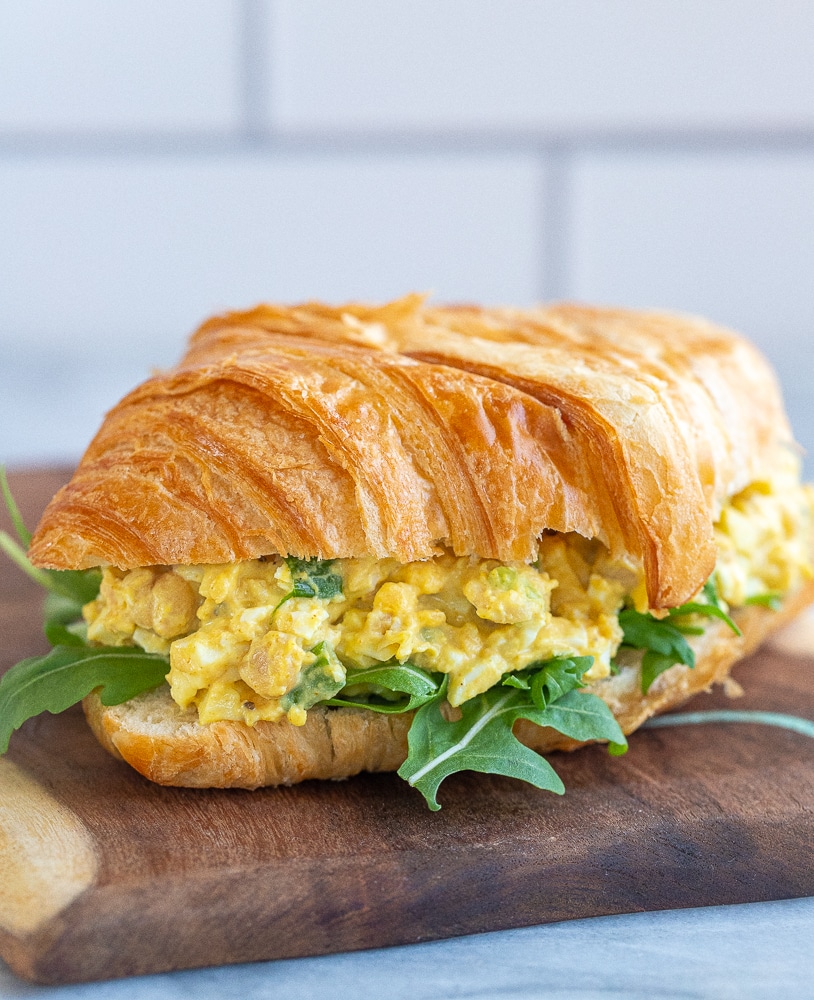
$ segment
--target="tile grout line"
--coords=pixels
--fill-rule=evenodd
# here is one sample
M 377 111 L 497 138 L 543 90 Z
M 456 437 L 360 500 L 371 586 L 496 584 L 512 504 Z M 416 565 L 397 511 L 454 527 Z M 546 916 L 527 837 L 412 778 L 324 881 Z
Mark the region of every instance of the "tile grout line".
M 548 151 L 545 160 L 541 153 L 541 165 L 543 172 L 543 188 L 539 214 L 541 265 L 541 301 L 551 301 L 561 299 L 567 295 L 570 283 L 568 279 L 569 261 L 568 257 L 570 216 L 569 206 L 571 162 L 570 150 L 562 149 Z
M 265 144 L 269 136 L 267 95 L 266 90 L 268 62 L 266 31 L 266 13 L 264 0 L 241 0 L 240 13 L 239 63 L 240 67 L 243 128 L 243 134 L 238 139 L 238 150 L 242 151 L 245 142 L 252 146 Z
M 690 153 L 698 155 L 721 154 L 781 154 L 814 152 L 814 130 L 733 132 L 616 132 L 568 134 L 496 132 L 373 132 L 273 132 L 268 126 L 265 78 L 268 66 L 267 54 L 258 29 L 262 0 L 242 0 L 247 15 L 244 21 L 242 89 L 243 124 L 235 130 L 103 132 L 84 131 L 40 132 L 34 130 L 0 131 L 0 156 L 97 155 L 205 155 L 225 152 L 239 154 L 253 149 L 269 155 L 358 156 L 446 155 L 463 157 L 483 155 L 632 154 Z

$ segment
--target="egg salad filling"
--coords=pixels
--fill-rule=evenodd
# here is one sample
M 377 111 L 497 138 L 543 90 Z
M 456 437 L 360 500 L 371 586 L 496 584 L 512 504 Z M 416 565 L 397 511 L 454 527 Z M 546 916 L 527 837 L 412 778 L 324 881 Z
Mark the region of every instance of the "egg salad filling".
M 612 558 L 602 543 L 571 534 L 546 533 L 540 540 L 538 559 L 531 565 L 442 554 L 432 560 L 403 564 L 390 559 L 361 558 L 320 561 L 273 556 L 225 565 L 105 569 L 98 597 L 83 608 L 89 641 L 107 646 L 134 645 L 169 657 L 168 680 L 173 698 L 183 709 L 195 705 L 201 722 L 278 720 L 284 717 L 297 726 L 305 723 L 309 707 L 337 696 L 385 700 L 394 694 L 376 683 L 371 668 L 408 663 L 447 680 L 446 699 L 458 707 L 531 666 L 559 657 L 592 657 L 581 681 L 588 685 L 609 675 L 625 632 L 619 616 L 648 613 L 642 568 L 627 559 Z M 727 503 L 715 528 L 720 558 L 714 573 L 715 603 L 723 608 L 771 602 L 811 578 L 813 491 L 808 487 L 755 483 Z M 708 601 L 707 589 L 696 600 Z

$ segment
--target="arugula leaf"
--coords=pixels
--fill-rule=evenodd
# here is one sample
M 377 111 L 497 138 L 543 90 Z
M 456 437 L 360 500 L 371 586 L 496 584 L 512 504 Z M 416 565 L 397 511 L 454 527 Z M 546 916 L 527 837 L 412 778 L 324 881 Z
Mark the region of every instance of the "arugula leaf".
M 732 628 L 736 635 L 741 635 L 741 632 L 729 616 L 724 613 L 727 611 L 718 594 L 717 583 L 714 571 L 703 586 L 702 592 L 709 604 L 725 614 L 724 621 Z M 707 611 L 705 612 L 696 612 L 703 614 L 711 614 Z
M 521 674 L 507 674 L 502 678 L 501 683 L 502 685 L 522 690 L 529 691 L 531 687 L 530 680 Z
M 327 702 L 328 706 L 362 708 L 381 713 L 392 714 L 413 711 L 437 696 L 441 684 L 431 674 L 409 663 L 394 663 L 348 672 L 346 688 L 354 688 L 360 685 L 368 685 L 394 693 L 408 696 L 387 700 L 376 692 L 368 695 L 351 696 L 347 695 L 334 698 Z
M 103 705 L 117 705 L 162 683 L 170 667 L 166 658 L 131 647 L 109 647 L 65 646 L 59 645 L 43 656 L 26 659 L 9 669 L 0 680 L 0 754 L 7 750 L 11 733 L 28 719 L 45 711 L 57 714 L 77 703 L 96 688 L 102 688 L 100 695 Z
M 705 633 L 705 629 L 700 626 L 691 626 L 677 619 L 674 623 L 676 629 L 684 635 L 691 635 L 700 636 Z
M 522 717 L 539 725 L 552 728 L 566 736 L 581 742 L 593 740 L 605 740 L 624 751 L 627 746 L 627 741 L 617 721 L 609 707 L 601 698 L 584 691 L 572 690 L 561 697 L 541 711 L 525 713 Z
M 31 578 L 46 589 L 44 631 L 51 645 L 82 645 L 85 638 L 78 626 L 70 629 L 65 626 L 82 619 L 82 606 L 98 596 L 102 573 L 96 569 L 81 571 L 66 571 L 44 570 L 33 566 L 24 550 L 6 532 L 0 532 L 0 548 Z M 8 512 L 21 543 L 26 546 L 30 544 L 31 535 L 24 523 L 18 507 L 11 493 L 4 466 L 0 466 L 0 487 Z
M 0 549 L 24 572 L 37 583 L 48 589 L 51 585 L 48 571 L 34 567 L 30 562 L 23 548 L 9 535 L 5 531 L 0 531 Z
M 717 604 L 709 604 L 689 602 L 676 608 L 669 609 L 669 617 L 675 618 L 693 614 L 717 618 L 725 622 L 736 635 L 741 636 L 741 631 L 728 614 Z M 703 634 L 703 628 L 700 632 L 694 634 Z M 685 626 L 684 631 L 688 631 Z
M 542 726 L 548 726 L 572 738 L 582 741 L 604 738 L 610 741 L 617 754 L 626 752 L 627 746 L 626 741 L 615 718 L 606 703 L 596 696 L 576 690 L 586 686 L 582 679 L 595 660 L 592 656 L 580 657 L 557 657 L 545 662 L 534 676 L 529 687 L 532 701 L 539 712 L 522 716 Z
M 659 675 L 678 662 L 694 668 L 696 656 L 683 635 L 702 635 L 705 629 L 684 623 L 681 619 L 694 615 L 716 618 L 722 621 L 739 637 L 742 632 L 725 610 L 718 595 L 713 574 L 706 582 L 702 591 L 707 602 L 689 602 L 668 611 L 669 621 L 637 612 L 632 609 L 624 609 L 619 615 L 619 622 L 624 632 L 623 645 L 645 650 L 641 668 L 641 690 L 646 694 L 652 684 Z
M 575 688 L 583 687 L 582 677 L 593 663 L 594 658 L 590 656 L 583 657 L 554 657 L 549 660 L 535 662 L 517 673 L 505 675 L 501 681 L 501 685 L 531 692 L 532 701 L 540 708 L 545 708 L 546 704 Z
M 78 606 L 80 615 L 82 606 L 95 599 L 98 595 L 103 573 L 98 569 L 88 569 L 86 570 L 44 570 L 50 581 L 48 588 L 51 593 L 72 601 Z
M 87 625 L 83 622 L 72 622 L 64 624 L 54 620 L 47 620 L 44 625 L 44 634 L 52 646 L 85 646 L 89 648 L 87 640 Z
M 132 647 L 92 647 L 87 644 L 86 626 L 82 620 L 82 607 L 98 595 L 102 575 L 100 570 L 68 571 L 44 570 L 33 566 L 23 548 L 5 532 L 0 532 L 0 548 L 25 572 L 47 590 L 44 605 L 44 632 L 53 648 L 43 656 L 28 658 L 9 669 L 0 679 L 0 755 L 7 750 L 10 737 L 27 719 L 46 711 L 56 714 L 79 702 L 93 690 L 100 688 L 103 705 L 119 704 L 164 682 L 169 666 L 167 658 Z M 25 546 L 29 545 L 31 537 L 10 491 L 4 468 L 0 467 L 0 489 L 19 540 Z
M 694 652 L 677 628 L 664 619 L 657 619 L 650 615 L 638 612 L 632 609 L 623 609 L 618 616 L 624 634 L 623 644 L 640 649 L 649 649 L 664 655 L 674 655 L 678 658 L 674 661 L 693 666 L 695 661 Z
M 44 614 L 44 620 L 46 624 L 51 622 L 66 625 L 81 618 L 81 607 L 76 600 L 48 591 L 45 597 L 43 610 Z
M 623 609 L 619 615 L 619 622 L 623 630 L 623 645 L 645 650 L 642 664 L 641 681 L 642 693 L 646 694 L 656 677 L 675 664 L 681 663 L 691 667 L 695 666 L 695 654 L 678 628 L 666 620 L 657 619 L 650 615 L 641 613 L 631 609 Z
M 63 645 L 87 645 L 87 626 L 82 619 L 82 607 L 84 602 L 49 591 L 46 595 L 44 603 L 44 616 L 43 629 L 46 637 L 52 646 Z
M 621 753 L 627 745 L 625 737 L 607 705 L 598 697 L 575 690 L 582 685 L 582 676 L 592 663 L 592 657 L 553 658 L 534 672 L 527 689 L 513 684 L 496 686 L 461 705 L 461 719 L 449 723 L 440 712 L 447 685 L 446 677 L 437 696 L 418 710 L 408 733 L 409 756 L 397 773 L 422 792 L 431 810 L 438 810 L 437 791 L 442 781 L 452 773 L 468 770 L 499 774 L 527 781 L 536 787 L 562 794 L 564 790 L 561 781 L 545 758 L 526 747 L 513 734 L 514 723 L 521 718 L 549 727 L 578 740 L 609 740 L 612 752 Z M 527 678 L 513 675 L 522 684 Z
M 343 594 L 343 583 L 342 578 L 339 574 L 331 573 L 330 568 L 335 560 L 321 560 L 317 559 L 305 560 L 292 557 L 286 557 L 285 561 L 289 569 L 293 583 L 293 588 L 278 604 L 276 610 L 287 601 L 295 597 L 316 598 L 329 599 Z
M 532 701 L 537 708 L 542 709 L 575 689 L 583 687 L 582 677 L 593 664 L 593 656 L 585 657 L 558 657 L 545 662 L 542 667 L 533 677 L 530 688 Z
M 81 616 L 81 606 L 94 599 L 98 594 L 101 578 L 101 571 L 94 569 L 80 571 L 72 570 L 46 570 L 33 566 L 23 549 L 5 532 L 0 531 L 0 549 L 26 573 L 29 577 L 42 586 L 49 592 L 72 602 Z
M 744 605 L 758 605 L 766 607 L 773 611 L 779 611 L 782 605 L 782 594 L 778 592 L 768 592 L 760 594 L 754 595 L 745 599 Z
M 658 676 L 677 663 L 685 662 L 673 655 L 660 653 L 654 650 L 647 650 L 644 654 L 641 665 L 641 693 L 646 694 Z
M 557 794 L 565 793 L 562 781 L 546 759 L 523 745 L 512 733 L 512 726 L 523 710 L 523 693 L 496 687 L 462 704 L 462 718 L 456 722 L 448 722 L 441 713 L 441 697 L 437 697 L 418 710 L 408 733 L 409 754 L 397 774 L 423 794 L 431 811 L 441 809 L 436 796 L 441 782 L 451 774 L 463 770 L 470 770 L 514 777 Z
M 330 568 L 335 560 L 301 560 L 290 557 L 286 559 L 294 584 L 293 596 L 300 597 L 318 597 L 324 599 L 328 599 L 342 594 L 342 578 L 339 574 L 331 573 Z
M 702 592 L 707 599 L 708 603 L 716 607 L 721 608 L 721 603 L 717 588 L 717 584 L 714 572 L 707 580 L 702 589 Z
M 317 655 L 317 661 L 301 670 L 299 683 L 279 700 L 281 705 L 285 711 L 294 706 L 306 710 L 333 697 L 345 684 L 345 671 L 329 643 L 321 642 L 311 650 Z

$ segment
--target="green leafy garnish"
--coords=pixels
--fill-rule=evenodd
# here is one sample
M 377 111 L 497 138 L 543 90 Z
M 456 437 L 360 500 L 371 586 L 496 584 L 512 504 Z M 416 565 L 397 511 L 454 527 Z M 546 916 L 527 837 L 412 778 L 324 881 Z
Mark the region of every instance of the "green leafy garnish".
M 702 589 L 702 592 L 708 603 L 720 608 L 721 604 L 717 589 L 717 585 L 714 572 L 707 580 Z
M 469 770 L 511 776 L 558 794 L 565 793 L 562 781 L 545 758 L 521 744 L 512 733 L 513 724 L 523 713 L 523 693 L 501 688 L 494 688 L 463 704 L 461 720 L 449 723 L 441 713 L 441 697 L 435 698 L 417 712 L 408 734 L 409 755 L 397 773 L 423 794 L 431 810 L 438 811 L 437 790 L 444 779 L 455 772 Z
M 87 646 L 87 626 L 82 622 L 72 622 L 65 624 L 53 620 L 45 621 L 44 632 L 46 637 L 52 646 L 66 645 L 71 646 Z
M 0 548 L 27 574 L 46 589 L 44 631 L 53 648 L 45 655 L 24 660 L 9 669 L 0 679 L 0 753 L 6 752 L 11 734 L 28 719 L 46 711 L 56 714 L 79 702 L 98 687 L 104 705 L 119 704 L 163 682 L 169 666 L 166 658 L 132 647 L 99 647 L 87 645 L 86 627 L 81 619 L 82 606 L 97 597 L 101 580 L 100 570 L 72 571 L 41 570 L 31 564 L 23 548 L 5 532 L 0 532 Z M 28 545 L 31 538 L 9 489 L 4 469 L 0 466 L 0 489 L 17 535 L 23 545 Z
M 418 710 L 408 733 L 409 756 L 397 773 L 422 792 L 431 810 L 438 810 L 437 791 L 442 781 L 451 774 L 465 770 L 504 775 L 526 781 L 539 788 L 562 794 L 564 790 L 561 780 L 546 759 L 525 746 L 513 735 L 513 726 L 520 717 L 551 728 L 578 740 L 608 740 L 619 750 L 626 746 L 626 739 L 608 706 L 600 698 L 575 690 L 582 685 L 581 676 L 590 666 L 592 658 L 556 658 L 531 669 L 528 690 L 511 683 L 494 687 L 462 704 L 460 720 L 451 723 L 442 716 L 441 706 L 446 694 L 447 678 L 434 698 Z M 518 678 L 521 684 L 528 679 L 524 672 Z
M 8 533 L 0 531 L 0 549 L 24 572 L 47 591 L 45 606 L 45 617 L 46 635 L 50 624 L 55 623 L 63 625 L 80 618 L 83 605 L 93 600 L 98 595 L 102 572 L 96 569 L 80 571 L 62 571 L 41 569 L 32 565 L 23 548 Z M 29 544 L 30 536 L 22 520 L 18 509 L 10 493 L 4 469 L 0 466 L 0 485 L 8 511 L 20 539 L 25 544 Z
M 739 637 L 742 632 L 728 614 L 718 594 L 714 573 L 708 579 L 702 588 L 702 592 L 706 603 L 700 602 L 688 602 L 676 608 L 670 609 L 668 613 L 671 618 L 680 618 L 690 615 L 698 615 L 717 618 L 722 621 Z M 693 629 L 681 624 L 677 626 L 681 631 L 691 634 L 703 634 L 704 629 Z
M 695 667 L 695 655 L 681 631 L 666 619 L 657 619 L 650 615 L 638 612 L 632 609 L 623 609 L 619 615 L 619 622 L 624 634 L 623 645 L 645 651 L 642 661 L 641 674 L 641 692 L 646 693 L 657 677 L 672 666 L 679 663 L 691 667 Z
M 281 707 L 286 711 L 294 706 L 306 710 L 333 697 L 345 685 L 345 672 L 329 642 L 321 642 L 311 651 L 317 655 L 316 661 L 302 670 L 298 684 L 280 699 Z
M 623 645 L 653 651 L 669 656 L 673 655 L 677 658 L 673 662 L 694 666 L 695 654 L 680 631 L 666 619 L 657 619 L 650 615 L 638 612 L 632 609 L 623 609 L 619 615 L 619 621 L 624 633 Z
M 142 692 L 156 687 L 163 682 L 168 669 L 166 658 L 133 647 L 101 648 L 73 646 L 58 646 L 45 655 L 24 660 L 7 671 L 0 680 L 0 754 L 6 751 L 11 733 L 28 719 L 45 711 L 57 714 L 76 704 L 92 691 L 101 687 L 100 697 L 105 706 L 120 704 Z
M 530 680 L 521 674 L 506 674 L 501 681 L 502 686 L 506 686 L 515 688 L 521 690 L 529 691 L 531 687 Z
M 643 654 L 641 669 L 641 689 L 643 694 L 647 693 L 655 680 L 659 675 L 678 663 L 685 663 L 683 659 L 679 659 L 673 654 L 663 654 L 649 649 Z M 686 663 L 687 666 L 694 667 L 694 663 Z
M 0 465 L 0 487 L 6 508 L 20 542 L 23 546 L 28 547 L 31 541 L 31 534 L 25 525 L 18 507 L 14 499 L 9 486 L 5 466 Z
M 756 605 L 766 607 L 773 611 L 779 611 L 782 605 L 782 594 L 778 592 L 768 592 L 760 594 L 754 595 L 745 599 L 744 605 Z
M 28 576 L 47 590 L 48 596 L 46 600 L 46 621 L 57 621 L 63 624 L 81 617 L 81 607 L 98 596 L 102 573 L 96 569 L 81 571 L 66 571 L 46 570 L 33 566 L 22 546 L 30 546 L 31 537 L 9 488 L 5 467 L 0 464 L 0 492 L 19 540 L 19 544 L 7 533 L 0 530 L 0 549 Z
M 0 549 L 24 572 L 37 583 L 46 588 L 51 588 L 51 583 L 48 571 L 33 566 L 28 559 L 24 549 L 5 531 L 0 531 Z
M 585 685 L 581 679 L 593 664 L 593 657 L 569 657 L 555 658 L 540 664 L 533 664 L 530 669 L 534 672 L 530 686 L 531 700 L 537 708 L 544 709 L 570 692 Z
M 323 560 L 315 559 L 305 560 L 287 556 L 285 560 L 291 575 L 293 584 L 292 590 L 278 603 L 276 610 L 289 600 L 296 597 L 329 599 L 343 594 L 343 584 L 342 577 L 338 574 L 330 572 L 330 568 L 335 560 Z
M 294 584 L 292 595 L 296 597 L 317 597 L 323 599 L 329 599 L 342 594 L 343 584 L 342 577 L 338 574 L 330 572 L 330 568 L 335 560 L 302 560 L 289 557 L 286 561 Z
M 741 631 L 731 618 L 719 605 L 690 602 L 668 611 L 671 619 L 680 618 L 689 615 L 698 615 L 716 618 L 723 621 L 736 635 L 741 636 Z M 704 634 L 702 629 L 694 634 Z M 682 630 L 687 631 L 686 627 Z
M 81 607 L 97 596 L 101 580 L 101 571 L 94 569 L 79 571 L 68 570 L 64 571 L 42 569 L 32 565 L 20 544 L 4 531 L 0 531 L 0 549 L 27 575 L 51 594 L 59 596 L 66 602 L 70 602 L 70 612 L 81 616 Z M 28 545 L 31 537 L 22 520 L 18 509 L 10 493 L 4 469 L 0 467 L 0 486 L 11 519 L 23 545 Z M 63 616 L 68 613 L 67 606 Z
M 638 612 L 632 609 L 625 609 L 619 613 L 619 622 L 624 632 L 623 645 L 645 651 L 641 668 L 641 689 L 645 695 L 657 677 L 675 664 L 683 664 L 692 668 L 695 664 L 695 654 L 683 635 L 702 635 L 704 628 L 689 625 L 680 619 L 690 616 L 701 616 L 717 618 L 722 621 L 737 635 L 742 635 L 741 631 L 724 609 L 719 599 L 713 576 L 704 585 L 702 592 L 708 603 L 690 602 L 669 610 L 668 619 L 658 619 L 651 615 Z
M 79 570 L 46 570 L 50 581 L 48 588 L 50 592 L 74 603 L 80 610 L 83 605 L 95 599 L 98 595 L 102 577 L 101 571 L 97 569 Z
M 355 691 L 361 687 L 363 692 L 353 695 L 339 692 L 339 696 L 331 699 L 327 704 L 331 706 L 361 708 L 381 713 L 392 714 L 413 711 L 436 697 L 440 689 L 441 681 L 428 672 L 408 663 L 393 663 L 369 668 L 349 671 L 345 690 Z
M 600 698 L 587 692 L 574 690 L 553 702 L 545 710 L 522 715 L 523 717 L 541 726 L 549 727 L 579 742 L 599 740 L 608 742 L 610 752 L 614 755 L 621 755 L 627 751 L 627 741 L 617 721 L 607 704 Z

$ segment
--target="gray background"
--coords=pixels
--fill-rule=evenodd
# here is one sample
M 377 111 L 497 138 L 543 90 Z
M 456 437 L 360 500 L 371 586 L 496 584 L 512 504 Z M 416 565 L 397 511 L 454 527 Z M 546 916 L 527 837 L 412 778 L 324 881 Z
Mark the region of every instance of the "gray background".
M 0 352 L 4 374 L 0 408 L 0 459 L 15 464 L 77 457 L 107 409 L 125 389 L 179 355 L 185 335 L 211 312 L 264 300 L 385 298 L 423 289 L 438 299 L 524 304 L 561 298 L 700 313 L 744 331 L 769 354 L 780 373 L 799 440 L 814 449 L 811 378 L 814 245 L 814 4 L 797 0 L 568 0 L 135 0 L 4 0 L 0 7 Z

